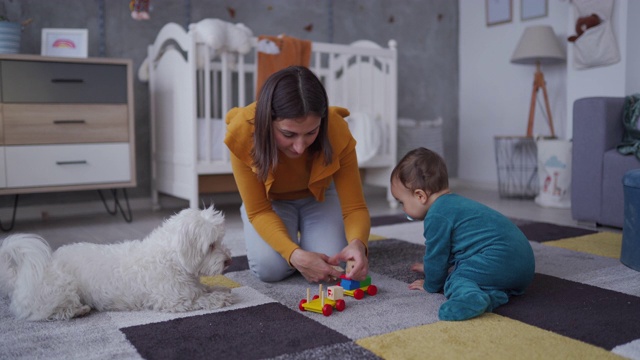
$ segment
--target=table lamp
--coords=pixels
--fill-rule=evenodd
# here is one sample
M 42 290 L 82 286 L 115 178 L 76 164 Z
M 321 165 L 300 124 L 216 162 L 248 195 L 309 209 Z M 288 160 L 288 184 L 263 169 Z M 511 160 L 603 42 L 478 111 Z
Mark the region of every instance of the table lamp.
M 559 42 L 551 26 L 545 25 L 527 27 L 519 41 L 510 61 L 516 64 L 536 64 L 536 70 L 533 85 L 527 130 L 527 137 L 533 137 L 533 126 L 536 100 L 538 91 L 542 89 L 551 136 L 555 138 L 552 116 L 550 109 L 545 80 L 541 68 L 541 64 L 552 64 L 564 62 L 566 58 L 564 51 Z

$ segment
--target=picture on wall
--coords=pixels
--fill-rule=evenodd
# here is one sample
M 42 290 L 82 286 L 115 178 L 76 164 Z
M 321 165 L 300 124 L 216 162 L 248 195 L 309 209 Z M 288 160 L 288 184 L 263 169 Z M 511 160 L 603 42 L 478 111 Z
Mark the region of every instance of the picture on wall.
M 511 22 L 512 20 L 512 0 L 486 0 L 486 14 L 487 26 L 489 26 Z
M 88 55 L 88 29 L 70 29 L 48 28 L 42 28 L 42 36 L 41 55 L 46 56 L 72 57 L 81 58 L 86 58 Z
M 528 20 L 547 16 L 547 0 L 521 0 L 521 20 Z

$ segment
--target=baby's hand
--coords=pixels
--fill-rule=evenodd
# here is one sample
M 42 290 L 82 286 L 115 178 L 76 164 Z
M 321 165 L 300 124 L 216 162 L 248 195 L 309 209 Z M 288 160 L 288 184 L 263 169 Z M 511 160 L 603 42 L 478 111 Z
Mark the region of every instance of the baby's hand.
M 415 263 L 410 266 L 411 271 L 424 274 L 424 264 L 422 263 Z
M 423 285 L 424 287 L 424 280 L 415 280 L 413 283 L 409 284 L 409 289 L 412 290 L 420 290 L 425 291 Z

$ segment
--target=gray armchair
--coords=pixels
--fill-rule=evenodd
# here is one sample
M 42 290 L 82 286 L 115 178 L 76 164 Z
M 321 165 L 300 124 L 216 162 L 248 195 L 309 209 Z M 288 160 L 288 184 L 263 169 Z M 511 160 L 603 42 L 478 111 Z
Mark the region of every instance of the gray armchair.
M 640 161 L 633 155 L 621 155 L 616 148 L 623 139 L 624 129 L 622 120 L 624 101 L 624 97 L 590 97 L 575 100 L 573 110 L 573 142 L 571 196 L 572 218 L 580 222 L 622 228 L 624 220 L 624 201 L 622 179 L 625 173 L 630 169 L 640 168 Z

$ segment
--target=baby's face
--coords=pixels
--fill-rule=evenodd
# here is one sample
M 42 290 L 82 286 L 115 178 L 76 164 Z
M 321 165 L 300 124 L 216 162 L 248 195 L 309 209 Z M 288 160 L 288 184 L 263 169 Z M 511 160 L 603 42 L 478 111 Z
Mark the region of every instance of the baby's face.
M 425 218 L 428 208 L 427 202 L 428 198 L 422 190 L 412 191 L 404 186 L 396 177 L 391 182 L 390 190 L 395 199 L 400 203 L 405 214 L 415 220 L 421 220 Z

